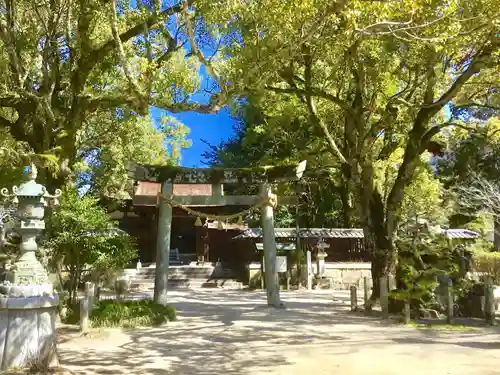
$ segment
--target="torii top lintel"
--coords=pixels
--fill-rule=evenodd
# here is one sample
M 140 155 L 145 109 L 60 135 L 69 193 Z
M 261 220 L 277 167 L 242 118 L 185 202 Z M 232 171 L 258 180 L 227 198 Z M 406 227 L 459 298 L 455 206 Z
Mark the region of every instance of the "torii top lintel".
M 272 166 L 245 168 L 189 168 L 170 166 L 143 165 L 132 162 L 126 162 L 126 167 L 129 177 L 137 181 L 145 181 L 162 183 L 167 182 L 178 184 L 253 184 L 270 182 L 295 181 L 301 179 L 306 167 L 306 160 L 294 165 Z

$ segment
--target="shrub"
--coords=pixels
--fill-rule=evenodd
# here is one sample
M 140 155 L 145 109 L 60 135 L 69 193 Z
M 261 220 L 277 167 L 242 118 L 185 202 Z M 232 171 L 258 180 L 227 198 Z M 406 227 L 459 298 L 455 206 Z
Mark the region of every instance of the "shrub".
M 500 284 L 500 252 L 488 251 L 488 249 L 474 249 L 473 254 L 473 267 L 476 272 L 488 275 L 492 277 L 495 284 Z
M 162 325 L 168 322 L 176 320 L 176 311 L 173 306 L 157 304 L 151 300 L 125 301 L 109 300 L 105 300 L 100 302 L 92 312 L 90 320 L 93 327 L 126 327 L 149 326 L 157 326 Z
M 124 328 L 137 327 L 151 327 L 163 325 L 169 321 L 176 321 L 176 311 L 173 306 L 157 304 L 151 300 L 123 301 L 124 300 L 103 300 L 94 305 L 90 318 L 90 323 L 92 327 L 120 327 Z M 63 321 L 67 324 L 78 324 L 79 320 L 79 306 L 74 304 L 68 304 L 66 316 Z
M 77 290 L 87 275 L 94 275 L 94 280 L 100 280 L 102 275 L 124 267 L 132 261 L 136 256 L 134 240 L 124 232 L 118 230 L 104 208 L 99 205 L 99 201 L 91 196 L 80 197 L 76 189 L 69 189 L 64 192 L 60 206 L 50 218 L 48 238 L 45 242 L 46 249 L 50 249 L 51 265 L 61 276 L 63 272 L 68 274 L 68 284 L 69 298 L 76 302 Z

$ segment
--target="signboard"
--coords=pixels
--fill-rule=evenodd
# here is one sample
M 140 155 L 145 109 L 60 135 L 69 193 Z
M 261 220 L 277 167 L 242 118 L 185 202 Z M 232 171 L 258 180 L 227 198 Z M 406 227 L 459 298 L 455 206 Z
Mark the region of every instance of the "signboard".
M 287 257 L 285 256 L 277 256 L 276 259 L 276 265 L 277 271 L 278 273 L 282 273 L 287 272 Z
M 287 272 L 287 257 L 285 256 L 277 256 L 276 259 L 276 268 L 278 273 L 283 273 Z M 265 262 L 264 258 L 262 258 L 262 263 L 265 271 Z

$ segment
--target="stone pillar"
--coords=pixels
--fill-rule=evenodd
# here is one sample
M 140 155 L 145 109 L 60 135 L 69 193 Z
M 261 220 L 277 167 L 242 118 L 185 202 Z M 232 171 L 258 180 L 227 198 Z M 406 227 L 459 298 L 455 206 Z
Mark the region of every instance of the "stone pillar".
M 262 219 L 264 254 L 264 273 L 267 296 L 267 301 L 269 306 L 277 307 L 281 307 L 279 281 L 276 262 L 276 245 L 274 229 L 274 221 L 273 204 L 267 204 L 262 207 Z M 268 184 L 263 184 L 261 187 L 261 196 L 266 199 L 272 199 L 273 197 L 271 186 Z
M 307 263 L 307 288 L 308 290 L 312 290 L 312 285 L 313 271 L 312 262 L 311 251 L 307 251 L 306 255 Z
M 170 204 L 163 199 L 160 198 L 159 203 L 159 214 L 157 226 L 157 237 L 156 260 L 155 278 L 154 297 L 154 301 L 157 303 L 167 305 L 168 272 L 169 270 L 169 259 L 171 236 L 172 208 Z M 170 183 L 164 183 L 162 189 L 162 194 L 168 197 L 173 196 L 173 185 Z

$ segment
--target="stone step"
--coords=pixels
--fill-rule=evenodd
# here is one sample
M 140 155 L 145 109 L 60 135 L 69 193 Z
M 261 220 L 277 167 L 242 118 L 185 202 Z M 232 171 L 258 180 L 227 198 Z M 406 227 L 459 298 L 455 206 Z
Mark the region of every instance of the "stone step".
M 211 277 L 232 278 L 236 275 L 233 271 L 228 269 L 224 270 L 214 270 L 192 269 L 169 269 L 169 276 L 182 276 L 188 278 Z M 135 274 L 131 273 L 124 273 L 133 277 L 138 278 L 143 278 L 154 277 L 155 273 L 155 269 L 148 269 L 146 270 L 138 270 Z
M 186 289 L 193 288 L 217 288 L 219 287 L 229 289 L 239 289 L 243 288 L 243 284 L 238 281 L 230 279 L 216 280 L 203 280 L 181 279 L 175 280 L 168 280 L 168 288 L 176 289 L 177 288 L 182 288 Z M 140 290 L 145 291 L 150 290 L 154 290 L 154 282 L 131 282 L 130 287 L 131 290 Z

